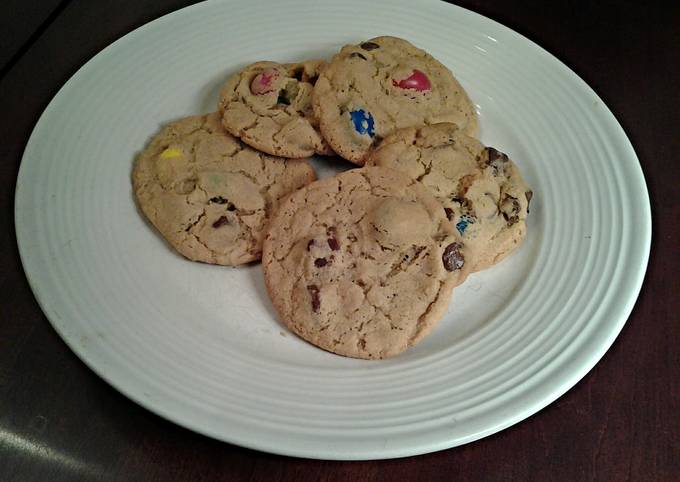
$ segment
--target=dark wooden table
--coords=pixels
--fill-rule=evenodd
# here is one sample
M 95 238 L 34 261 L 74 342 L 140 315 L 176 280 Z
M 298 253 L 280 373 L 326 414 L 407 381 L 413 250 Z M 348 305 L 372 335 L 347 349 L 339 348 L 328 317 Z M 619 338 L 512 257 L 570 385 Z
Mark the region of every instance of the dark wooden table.
M 54 94 L 79 67 L 112 41 L 152 19 L 193 2 L 184 0 L 120 0 L 116 2 L 85 0 L 3 1 L 0 7 L 0 179 L 5 187 L 0 194 L 0 311 L 0 481 L 113 480 L 384 481 L 483 480 L 680 480 L 680 171 L 680 7 L 653 8 L 640 1 L 571 2 L 467 0 L 458 3 L 509 26 L 546 48 L 585 79 L 610 107 L 627 132 L 639 156 L 651 195 L 654 221 L 652 251 L 646 280 L 636 307 L 617 341 L 596 367 L 572 390 L 541 412 L 501 433 L 465 446 L 423 456 L 388 461 L 348 462 L 305 460 L 272 455 L 217 442 L 174 425 L 137 406 L 103 382 L 79 361 L 52 329 L 30 291 L 19 260 L 13 225 L 13 193 L 22 152 L 35 122 Z

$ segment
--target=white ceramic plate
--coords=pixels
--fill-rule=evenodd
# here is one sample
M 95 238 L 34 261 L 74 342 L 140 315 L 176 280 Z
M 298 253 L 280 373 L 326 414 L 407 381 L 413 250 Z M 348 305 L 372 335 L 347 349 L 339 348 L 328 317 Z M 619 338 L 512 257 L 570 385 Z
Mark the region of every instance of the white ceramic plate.
M 93 58 L 61 89 L 39 120 L 24 153 L 16 191 L 16 230 L 25 271 L 42 309 L 63 339 L 94 371 L 137 403 L 185 427 L 228 442 L 282 454 L 331 459 L 362 459 L 398 457 L 443 449 L 484 437 L 526 418 L 559 397 L 589 371 L 613 342 L 633 307 L 646 269 L 651 236 L 648 194 L 638 160 L 620 125 L 596 94 L 570 70 L 535 44 L 497 23 L 457 7 L 431 1 L 390 2 L 330 1 L 240 2 L 209 1 L 163 17 L 127 35 Z M 265 59 L 287 61 L 331 55 L 342 45 L 385 34 L 408 38 L 451 68 L 479 107 L 483 141 L 508 153 L 518 164 L 534 191 L 527 240 L 518 252 L 495 268 L 474 275 L 456 291 L 449 311 L 430 337 L 398 358 L 376 362 L 347 359 L 321 351 L 295 337 L 278 322 L 266 294 L 259 265 L 234 269 L 189 262 L 172 252 L 143 219 L 133 203 L 130 178 L 133 157 L 165 121 L 215 109 L 218 90 L 227 75 L 250 62 Z M 334 168 L 318 161 L 322 176 Z

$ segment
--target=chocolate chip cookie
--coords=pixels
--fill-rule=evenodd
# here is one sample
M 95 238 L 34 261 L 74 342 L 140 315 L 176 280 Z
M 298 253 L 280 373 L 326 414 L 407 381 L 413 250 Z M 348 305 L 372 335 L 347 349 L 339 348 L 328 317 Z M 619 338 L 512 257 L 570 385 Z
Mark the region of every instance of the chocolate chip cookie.
M 258 62 L 248 66 L 231 77 L 224 86 L 220 95 L 219 108 L 222 114 L 222 122 L 228 132 L 239 138 L 245 143 L 261 151 L 274 155 L 295 158 L 307 157 L 315 154 L 330 155 L 334 153 L 322 137 L 318 129 L 318 122 L 314 116 L 311 101 L 312 90 L 320 71 L 326 64 L 322 61 L 308 61 L 300 63 L 282 64 L 272 62 Z
M 268 292 L 280 317 L 291 330 L 306 340 L 326 350 L 345 356 L 373 359 L 385 358 L 402 352 L 428 334 L 447 308 L 453 288 L 463 282 L 469 271 L 469 252 L 464 241 L 446 217 L 442 206 L 424 186 L 398 171 L 381 167 L 365 167 L 344 172 L 334 177 L 319 180 L 293 193 L 283 202 L 271 221 L 263 245 L 263 269 Z
M 401 39 L 393 37 L 378 37 L 357 45 L 345 46 L 321 73 L 314 88 L 313 98 L 314 112 L 319 121 L 321 132 L 334 151 L 343 157 L 361 166 L 369 149 L 380 140 L 400 128 L 444 122 L 454 122 L 472 136 L 477 132 L 477 117 L 470 99 L 450 70 L 426 52 Z
M 526 220 L 533 193 L 522 177 L 516 165 L 503 153 L 491 147 L 486 147 L 451 123 L 443 123 L 430 126 L 402 129 L 387 137 L 367 156 L 367 164 L 398 169 L 427 186 L 442 204 L 446 215 L 456 228 L 473 254 L 474 270 L 481 270 L 498 262 L 520 245 L 526 234 Z
M 218 112 L 207 115 L 188 117 L 167 125 L 152 140 L 137 158 L 133 173 L 134 192 L 141 210 L 163 236 L 179 253 L 192 260 L 224 265 L 236 265 L 260 259 L 265 225 L 282 197 L 314 180 L 314 171 L 305 159 L 293 160 L 265 155 L 245 145 L 224 130 Z

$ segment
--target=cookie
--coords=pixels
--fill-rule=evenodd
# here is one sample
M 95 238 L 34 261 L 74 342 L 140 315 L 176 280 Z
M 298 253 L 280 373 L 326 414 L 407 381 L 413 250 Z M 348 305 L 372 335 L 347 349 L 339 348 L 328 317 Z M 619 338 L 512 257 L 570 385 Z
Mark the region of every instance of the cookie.
M 237 265 L 260 259 L 265 225 L 282 197 L 314 180 L 316 175 L 306 160 L 291 160 L 266 155 L 245 145 L 223 130 L 218 112 L 207 115 L 188 117 L 167 125 L 150 142 L 137 158 L 133 173 L 134 192 L 141 210 L 162 235 L 179 253 L 192 260 L 224 265 Z
M 264 240 L 262 261 L 267 289 L 279 316 L 290 329 L 304 339 L 328 351 L 350 357 L 380 359 L 401 353 L 429 333 L 447 308 L 453 288 L 463 282 L 469 271 L 467 247 L 446 217 L 442 206 L 424 186 L 398 171 L 380 167 L 365 167 L 344 172 L 336 176 L 317 181 L 295 192 L 285 200 L 271 221 Z
M 366 153 L 382 138 L 401 128 L 444 122 L 454 122 L 471 135 L 475 135 L 477 131 L 476 113 L 468 96 L 449 69 L 424 51 L 401 39 L 393 37 L 378 37 L 357 45 L 347 45 L 336 55 L 320 75 L 314 88 L 313 98 L 314 112 L 319 121 L 322 134 L 335 152 L 354 163 L 363 165 Z
M 315 154 L 330 155 L 334 154 L 319 132 L 318 123 L 313 113 L 311 98 L 314 83 L 325 63 L 321 61 L 309 61 L 300 63 L 281 64 L 273 62 L 258 62 L 248 66 L 231 77 L 223 87 L 220 95 L 219 108 L 222 114 L 222 122 L 227 131 L 252 147 L 273 155 L 295 158 L 307 157 Z
M 443 205 L 447 216 L 461 235 L 472 252 L 475 260 L 474 270 L 481 270 L 498 262 L 520 245 L 526 234 L 526 219 L 533 194 L 521 175 L 516 165 L 504 154 L 491 147 L 486 147 L 450 123 L 443 123 L 430 126 L 402 129 L 385 138 L 376 149 L 368 155 L 367 164 L 398 169 L 427 186 Z

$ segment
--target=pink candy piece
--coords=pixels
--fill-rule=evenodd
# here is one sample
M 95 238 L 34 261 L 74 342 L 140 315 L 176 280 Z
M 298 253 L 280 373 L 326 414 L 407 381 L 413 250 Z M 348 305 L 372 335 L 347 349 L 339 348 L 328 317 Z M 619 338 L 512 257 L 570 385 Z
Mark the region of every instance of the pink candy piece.
M 274 86 L 274 82 L 278 77 L 280 73 L 276 70 L 272 69 L 268 69 L 255 76 L 251 82 L 250 88 L 252 93 L 258 95 L 264 94 L 276 90 Z
M 412 74 L 408 77 L 399 81 L 393 80 L 393 85 L 400 88 L 405 89 L 413 89 L 417 91 L 427 91 L 431 89 L 431 84 L 427 76 L 420 70 L 414 69 Z

